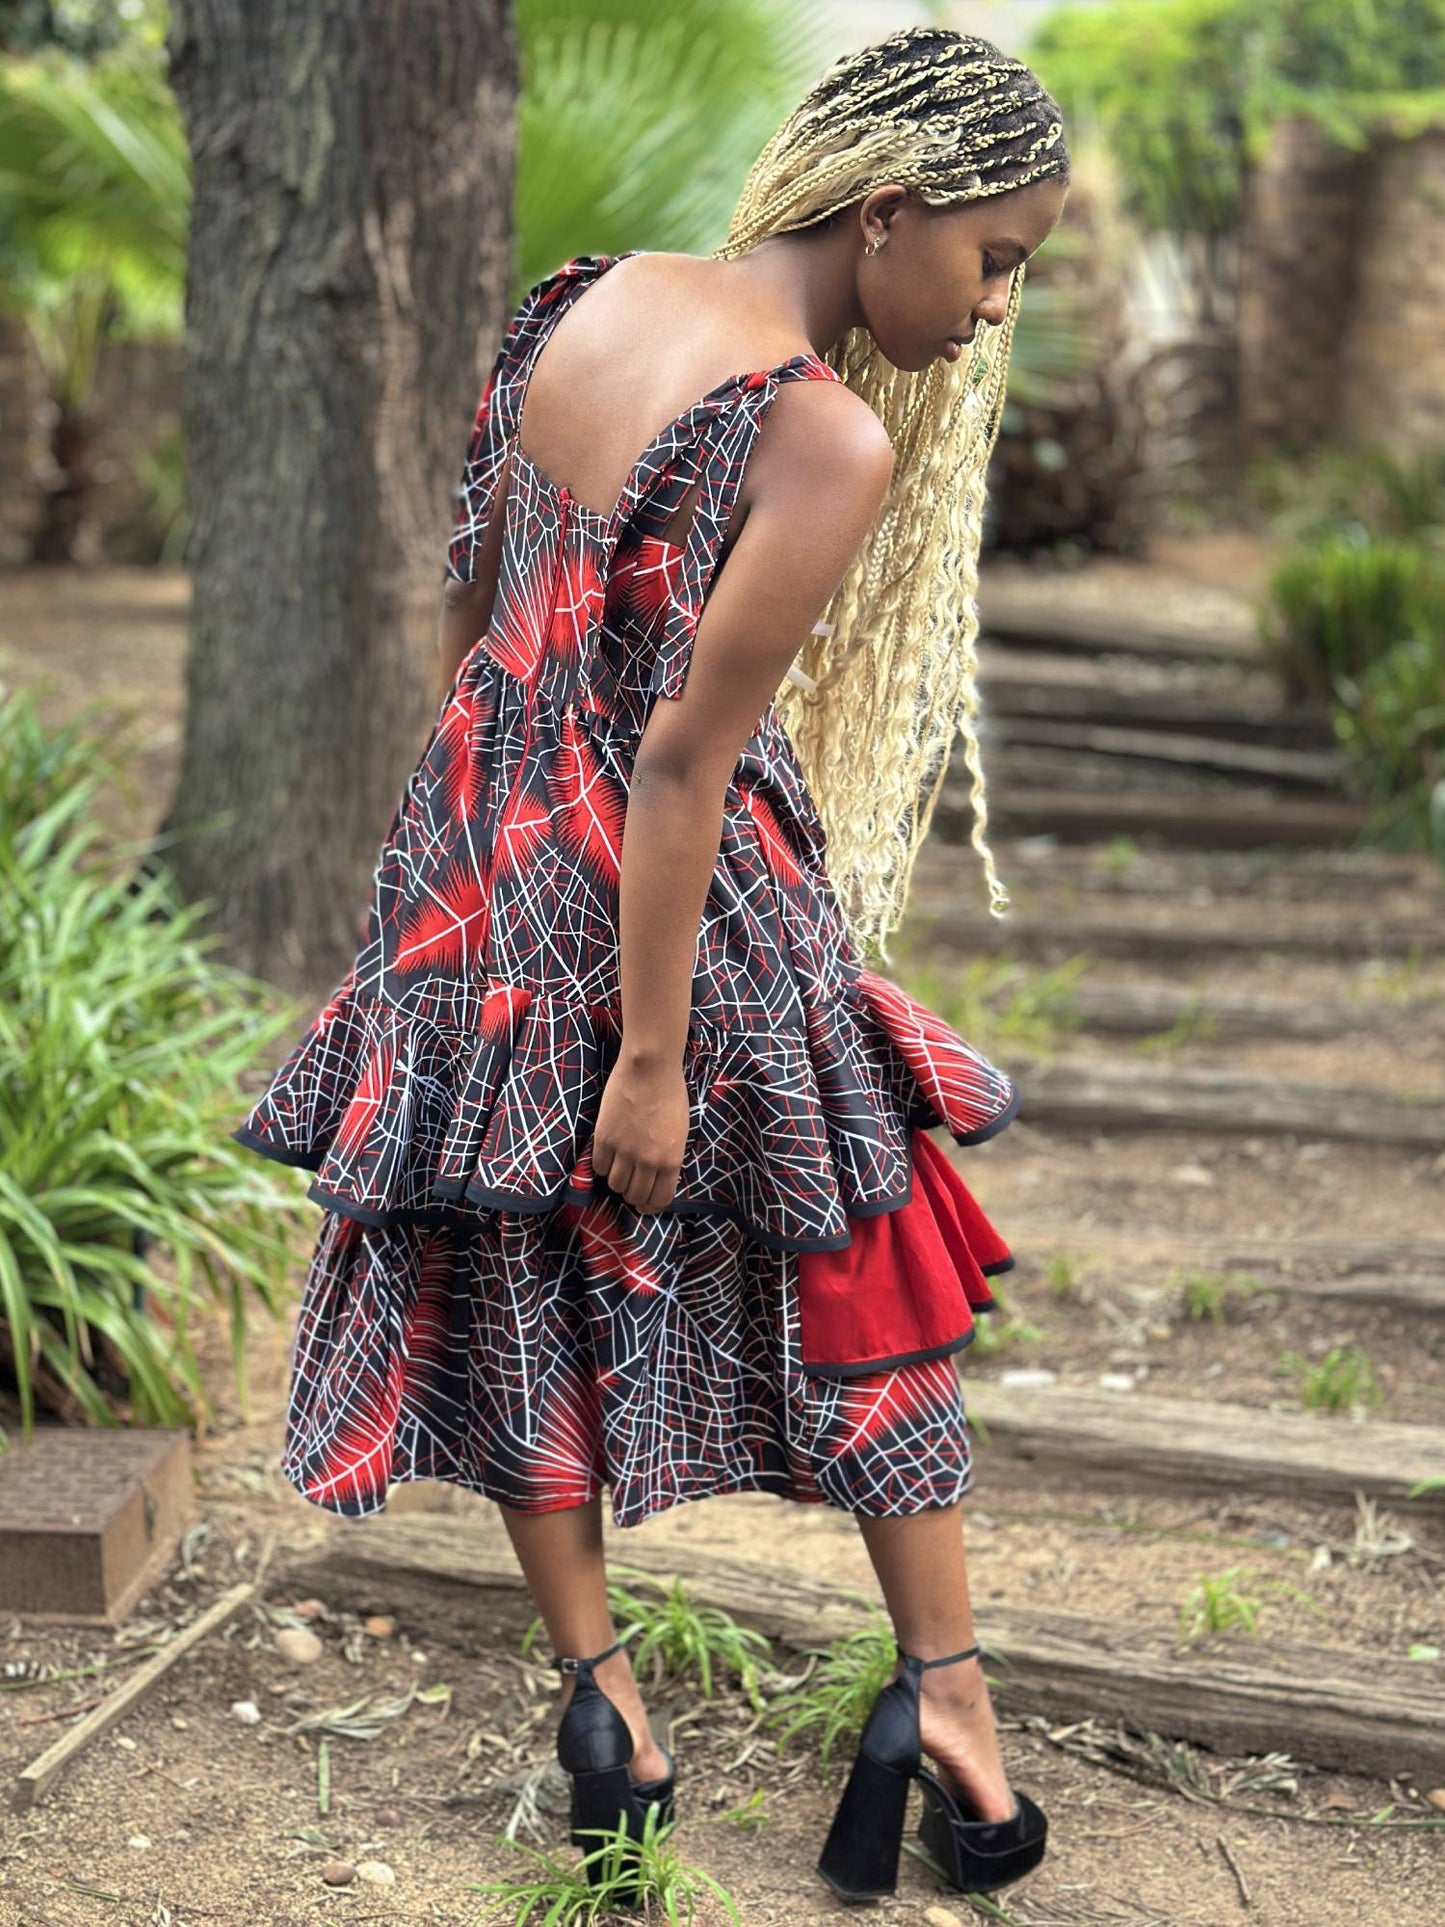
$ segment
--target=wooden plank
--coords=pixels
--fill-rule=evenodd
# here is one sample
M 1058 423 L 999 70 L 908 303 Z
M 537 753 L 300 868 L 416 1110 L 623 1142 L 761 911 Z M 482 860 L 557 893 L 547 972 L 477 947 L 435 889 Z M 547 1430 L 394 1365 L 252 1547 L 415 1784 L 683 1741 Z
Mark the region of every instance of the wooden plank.
M 1183 728 L 1216 741 L 1268 744 L 1300 750 L 1329 748 L 1335 742 L 1327 713 L 1314 703 L 1286 703 L 1273 690 L 1254 699 L 1220 697 L 1209 678 L 1172 680 L 1167 687 L 1136 688 L 1098 671 L 1096 664 L 1078 659 L 1052 659 L 1034 652 L 1011 653 L 996 648 L 980 661 L 979 682 L 986 714 L 1000 723 L 1027 718 L 1054 722 L 1164 730 Z M 1061 676 L 1049 673 L 1061 660 L 1072 673 Z
M 1062 951 L 1137 961 L 1275 955 L 1295 955 L 1343 962 L 1386 957 L 1404 959 L 1416 952 L 1429 959 L 1445 953 L 1445 921 L 1387 921 L 1358 914 L 1347 922 L 1321 919 L 1292 925 L 1240 924 L 1206 920 L 1195 910 L 1190 921 L 1150 921 L 1137 916 L 1072 913 L 1066 917 L 1011 911 L 1003 922 L 981 913 L 966 915 L 920 891 L 903 926 L 907 943 L 920 949 L 957 951 L 968 957 L 982 950 L 1029 955 Z
M 1110 653 L 1168 660 L 1223 662 L 1262 667 L 1269 666 L 1257 638 L 1246 633 L 1230 634 L 1217 629 L 1199 630 L 1161 623 L 1145 624 L 1134 618 L 1075 609 L 1043 609 L 1014 602 L 1005 593 L 985 586 L 980 598 L 983 649 L 993 639 L 1017 647 L 1033 647 L 1090 654 Z
M 1104 1719 L 1235 1753 L 1286 1750 L 1299 1759 L 1343 1770 L 1424 1775 L 1423 1785 L 1445 1776 L 1445 1693 L 1421 1668 L 1374 1653 L 1216 1640 L 1182 1653 L 1157 1632 L 1098 1616 L 1046 1612 L 991 1602 L 977 1610 L 978 1627 L 1000 1708 L 1059 1720 Z M 480 1508 L 472 1517 L 380 1519 L 364 1532 L 334 1531 L 321 1551 L 289 1576 L 309 1591 L 343 1593 L 353 1605 L 397 1610 L 422 1634 L 445 1637 L 478 1620 L 476 1592 L 491 1593 L 531 1611 L 514 1555 L 491 1515 Z M 718 1607 L 789 1647 L 811 1647 L 854 1631 L 881 1607 L 876 1598 L 785 1567 L 721 1557 L 672 1541 L 654 1545 L 611 1530 L 609 1550 L 628 1564 L 662 1578 L 681 1577 L 699 1602 Z
M 965 1379 L 967 1409 L 988 1447 L 1004 1456 L 1094 1484 L 1159 1489 L 1225 1489 L 1311 1501 L 1353 1503 L 1357 1493 L 1403 1507 L 1410 1489 L 1429 1478 L 1445 1481 L 1445 1430 L 1376 1420 L 1360 1423 L 1312 1412 L 1284 1413 L 1198 1399 L 1054 1386 L 1041 1389 L 1013 1388 L 971 1373 Z M 1444 1485 L 1408 1503 L 1409 1514 L 1445 1515 Z
M 1069 1007 L 1086 1031 L 1123 1036 L 1153 1035 L 1185 1021 L 1200 1024 L 1208 1041 L 1228 1041 L 1248 1038 L 1285 1039 L 1339 1038 L 1399 1025 L 1404 1032 L 1412 1025 L 1445 1024 L 1445 1013 L 1438 1004 L 1423 1001 L 1372 1006 L 1341 1002 L 1301 1004 L 1298 1000 L 1258 996 L 1193 992 L 1150 986 L 1078 984 L 1069 992 Z
M 1064 749 L 1136 763 L 1158 763 L 1333 790 L 1341 785 L 1346 767 L 1338 750 L 1312 750 L 1212 738 L 1196 730 L 1130 727 L 1113 724 L 999 716 L 992 740 L 999 745 Z
M 1089 842 L 1125 835 L 1155 843 L 1179 843 L 1206 849 L 1353 845 L 1364 827 L 1364 807 L 1344 798 L 1291 798 L 1268 792 L 1255 799 L 1234 796 L 1165 797 L 1130 791 L 1107 793 L 1002 781 L 992 784 L 988 797 L 990 831 L 1014 836 L 1048 834 L 1070 843 Z M 967 786 L 946 781 L 930 824 L 942 841 L 967 842 L 973 821 Z
M 1122 864 L 1113 860 L 1105 844 L 1084 852 L 1074 846 L 1043 847 L 1007 842 L 998 847 L 1001 861 L 1015 873 L 1025 868 L 1030 891 L 1052 889 L 1092 892 L 1114 903 L 1133 897 L 1188 903 L 1202 891 L 1225 904 L 1242 898 L 1274 904 L 1330 902 L 1342 915 L 1355 910 L 1359 900 L 1415 891 L 1431 903 L 1438 898 L 1439 878 L 1430 859 L 1422 854 L 1345 851 L 1328 849 L 1284 850 L 1137 849 Z M 957 865 L 956 854 L 939 860 L 937 844 L 926 844 L 915 873 L 920 886 L 947 878 Z
M 1413 1238 L 1352 1238 L 1346 1233 L 1314 1237 L 1257 1233 L 1192 1231 L 1180 1254 L 1217 1265 L 1269 1267 L 1344 1276 L 1352 1274 L 1422 1271 L 1445 1279 L 1445 1239 Z M 1128 1249 L 1167 1251 L 1179 1246 L 1177 1231 L 1170 1226 L 1141 1223 L 1114 1226 L 1084 1217 L 1055 1218 L 1030 1215 L 1030 1235 L 1063 1244 L 1115 1240 Z
M 1181 1067 L 1165 1071 L 1132 1065 L 1059 1058 L 1046 1065 L 1011 1051 L 1007 1067 L 1022 1093 L 1018 1116 L 1032 1124 L 1072 1130 L 1203 1130 L 1226 1134 L 1292 1134 L 1318 1139 L 1436 1151 L 1445 1146 L 1445 1102 L 1362 1088 L 1313 1085 L 1233 1072 Z
M 1027 1245 L 1014 1244 L 1020 1259 L 1040 1265 L 1053 1253 L 1110 1255 L 1116 1279 L 1148 1272 L 1158 1280 L 1171 1268 L 1253 1274 L 1268 1293 L 1328 1303 L 1421 1314 L 1445 1313 L 1445 1256 L 1431 1261 L 1432 1269 L 1388 1270 L 1377 1253 L 1374 1269 L 1340 1268 L 1339 1250 L 1330 1242 L 1316 1250 L 1281 1240 L 1268 1243 L 1195 1234 L 1184 1244 L 1168 1233 L 1070 1223 L 1054 1227 L 1029 1219 Z
M 159 1653 L 139 1667 L 102 1702 L 31 1763 L 19 1774 L 12 1796 L 12 1810 L 25 1812 L 43 1797 L 60 1772 L 92 1742 L 138 1704 L 180 1657 L 227 1620 L 254 1595 L 254 1587 L 249 1581 L 234 1586 L 177 1635 Z

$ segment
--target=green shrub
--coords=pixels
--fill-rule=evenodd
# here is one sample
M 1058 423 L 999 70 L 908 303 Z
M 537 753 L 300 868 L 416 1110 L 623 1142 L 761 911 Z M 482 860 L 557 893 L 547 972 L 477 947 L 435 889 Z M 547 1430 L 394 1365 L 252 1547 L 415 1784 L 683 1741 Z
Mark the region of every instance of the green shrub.
M 1445 866 L 1445 820 L 1440 799 L 1445 795 L 1445 643 L 1439 630 L 1432 636 L 1421 632 L 1397 644 L 1357 676 L 1337 680 L 1334 730 L 1350 762 L 1355 787 L 1369 801 L 1369 838 L 1384 847 L 1429 848 Z
M 1360 527 L 1331 533 L 1286 555 L 1272 573 L 1261 627 L 1266 647 L 1294 689 L 1334 695 L 1339 678 L 1358 678 L 1399 643 L 1414 636 L 1439 634 L 1445 622 L 1445 565 L 1419 542 L 1374 536 Z
M 90 754 L 80 737 L 60 732 L 48 746 L 26 702 L 0 698 L 0 996 L 0 1356 L 14 1379 L 26 1431 L 39 1401 L 67 1418 L 179 1425 L 209 1413 L 194 1341 L 197 1315 L 216 1307 L 226 1314 L 239 1385 L 243 1343 L 250 1308 L 280 1313 L 291 1254 L 288 1228 L 303 1199 L 294 1175 L 263 1164 L 228 1137 L 243 1104 L 243 1079 L 259 1047 L 296 1020 L 270 991 L 209 959 L 203 906 L 177 903 L 167 873 L 138 874 L 121 851 L 106 852 L 90 814 L 99 778 L 77 773 Z

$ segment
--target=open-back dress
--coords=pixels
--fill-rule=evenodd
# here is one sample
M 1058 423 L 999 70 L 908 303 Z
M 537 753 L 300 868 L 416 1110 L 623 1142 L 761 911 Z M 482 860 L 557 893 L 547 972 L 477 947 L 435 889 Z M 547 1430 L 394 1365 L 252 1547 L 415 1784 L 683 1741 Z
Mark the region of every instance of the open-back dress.
M 678 1502 L 748 1488 L 882 1516 L 953 1502 L 973 1477 L 956 1361 L 1011 1254 L 929 1129 L 971 1146 L 999 1132 L 1017 1112 L 1018 1090 L 935 1013 L 858 959 L 825 869 L 826 833 L 772 702 L 743 747 L 726 792 L 722 837 L 699 928 L 684 1065 L 691 1121 L 674 1200 L 640 1213 L 591 1169 L 591 1128 L 620 1041 L 619 880 L 630 771 L 653 702 L 678 695 L 749 453 L 782 383 L 840 378 L 812 352 L 722 381 L 650 440 L 606 515 L 551 481 L 518 444 L 529 371 L 560 315 L 622 255 L 578 255 L 531 287 L 508 326 L 474 419 L 444 571 L 466 581 L 492 513 L 504 515 L 499 582 L 489 627 L 463 658 L 383 840 L 357 959 L 233 1134 L 261 1154 L 314 1172 L 308 1195 L 324 1209 L 295 1333 L 283 1472 L 309 1500 L 342 1514 L 377 1512 L 392 1482 L 450 1480 L 524 1511 L 568 1508 L 609 1489 L 613 1519 L 631 1526 Z M 692 517 L 673 540 L 674 509 L 695 489 Z

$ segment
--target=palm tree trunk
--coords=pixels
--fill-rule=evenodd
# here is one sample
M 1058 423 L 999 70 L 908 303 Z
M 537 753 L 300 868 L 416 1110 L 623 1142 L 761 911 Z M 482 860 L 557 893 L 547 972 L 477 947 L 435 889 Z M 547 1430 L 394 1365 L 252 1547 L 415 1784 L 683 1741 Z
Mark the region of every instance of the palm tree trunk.
M 166 852 L 186 895 L 212 897 L 231 961 L 286 985 L 314 993 L 349 964 L 377 848 L 434 707 L 434 642 L 446 535 L 478 389 L 509 309 L 517 57 L 509 0 L 246 0 L 175 0 L 167 52 L 194 163 L 184 408 L 193 519 L 188 559 L 193 577 L 186 730 L 179 784 L 162 830 L 182 833 Z

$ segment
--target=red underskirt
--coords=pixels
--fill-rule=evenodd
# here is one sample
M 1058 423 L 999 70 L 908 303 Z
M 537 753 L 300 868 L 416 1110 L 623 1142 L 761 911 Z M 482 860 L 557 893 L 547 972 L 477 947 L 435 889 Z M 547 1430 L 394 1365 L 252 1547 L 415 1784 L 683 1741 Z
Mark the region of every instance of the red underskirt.
M 1015 1262 L 1005 1242 L 976 1201 L 951 1159 L 923 1130 L 913 1130 L 913 1192 L 908 1204 L 891 1211 L 849 1220 L 852 1244 L 836 1251 L 803 1251 L 797 1257 L 803 1370 L 817 1376 L 848 1377 L 944 1355 L 962 1348 L 972 1336 L 974 1311 L 994 1304 L 986 1271 L 1009 1270 Z

